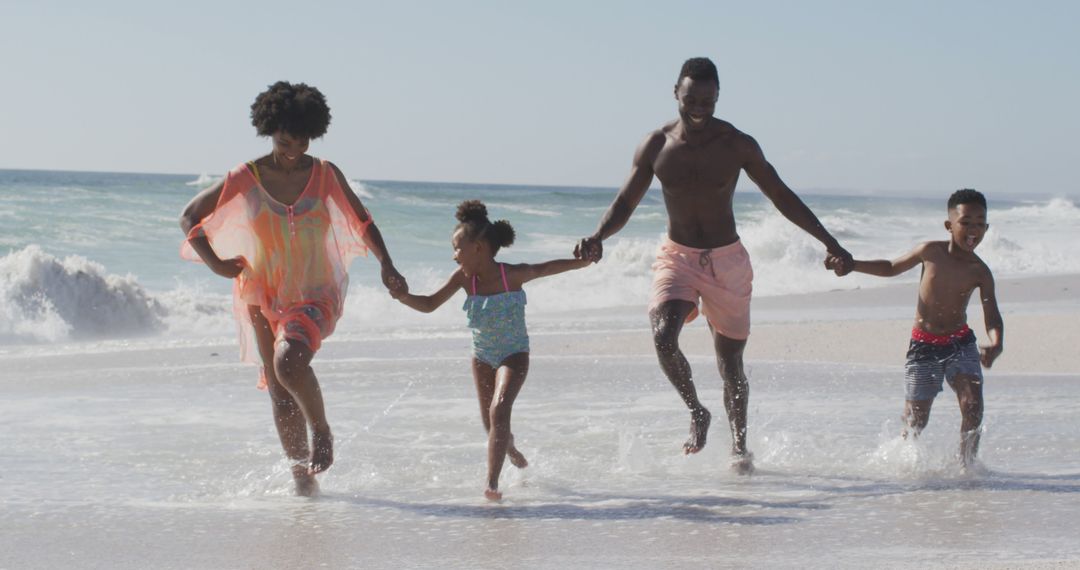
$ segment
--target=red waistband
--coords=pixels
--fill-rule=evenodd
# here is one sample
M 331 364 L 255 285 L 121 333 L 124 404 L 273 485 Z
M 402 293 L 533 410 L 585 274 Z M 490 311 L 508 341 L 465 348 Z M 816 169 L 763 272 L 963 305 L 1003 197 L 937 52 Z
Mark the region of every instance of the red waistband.
M 966 323 L 962 328 L 946 335 L 939 335 L 927 332 L 915 327 L 912 330 L 912 340 L 924 343 L 936 345 L 947 345 L 953 342 L 962 339 L 972 331 Z

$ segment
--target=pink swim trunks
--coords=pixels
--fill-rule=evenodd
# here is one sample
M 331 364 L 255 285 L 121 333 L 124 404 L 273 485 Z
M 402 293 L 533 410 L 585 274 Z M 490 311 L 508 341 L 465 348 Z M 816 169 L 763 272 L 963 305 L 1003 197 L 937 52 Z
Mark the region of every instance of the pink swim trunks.
M 657 258 L 652 267 L 654 274 L 649 310 L 651 311 L 664 302 L 672 300 L 683 300 L 698 304 L 701 300 L 701 311 L 715 330 L 726 337 L 737 340 L 747 339 L 750 331 L 750 307 L 753 273 L 748 253 L 739 240 L 728 245 L 710 249 L 691 248 L 674 242 L 665 236 L 657 252 Z M 696 318 L 698 311 L 696 307 L 687 317 L 687 323 Z

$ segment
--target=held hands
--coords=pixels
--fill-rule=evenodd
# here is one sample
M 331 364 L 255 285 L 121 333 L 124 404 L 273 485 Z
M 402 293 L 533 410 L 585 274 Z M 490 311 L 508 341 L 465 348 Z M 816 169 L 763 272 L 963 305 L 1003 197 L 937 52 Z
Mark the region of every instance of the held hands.
M 996 359 L 1003 351 L 1003 347 L 1000 345 L 989 345 L 980 347 L 981 363 L 985 368 L 991 368 Z
M 596 263 L 600 261 L 603 255 L 603 248 L 601 240 L 593 237 L 585 237 L 575 247 L 573 253 L 575 258 L 587 260 L 591 263 Z
M 829 251 L 824 262 L 824 267 L 828 270 L 832 270 L 838 276 L 844 276 L 851 272 L 854 268 L 854 260 L 851 254 L 842 248 L 838 246 L 834 249 Z
M 408 293 L 408 285 L 404 277 L 391 265 L 383 265 L 381 273 L 382 283 L 387 287 L 392 298 L 398 299 L 402 295 Z

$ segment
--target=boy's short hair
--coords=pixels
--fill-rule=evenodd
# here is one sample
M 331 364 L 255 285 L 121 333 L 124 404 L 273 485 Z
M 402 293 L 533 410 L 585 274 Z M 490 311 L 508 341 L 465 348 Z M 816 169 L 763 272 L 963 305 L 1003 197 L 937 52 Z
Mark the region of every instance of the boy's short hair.
M 331 119 L 330 110 L 323 95 L 317 88 L 301 83 L 294 84 L 284 81 L 278 81 L 257 96 L 251 107 L 251 120 L 260 136 L 269 136 L 280 130 L 293 136 L 314 139 L 319 138 L 325 134 Z
M 981 205 L 985 210 L 987 207 L 987 203 L 983 194 L 973 189 L 967 188 L 955 191 L 950 197 L 948 201 L 948 209 L 953 209 L 959 205 L 964 204 L 976 204 Z
M 678 85 L 684 77 L 689 77 L 695 81 L 704 80 L 710 80 L 719 85 L 718 73 L 715 65 L 710 59 L 703 57 L 697 57 L 686 60 L 682 66 L 677 82 Z

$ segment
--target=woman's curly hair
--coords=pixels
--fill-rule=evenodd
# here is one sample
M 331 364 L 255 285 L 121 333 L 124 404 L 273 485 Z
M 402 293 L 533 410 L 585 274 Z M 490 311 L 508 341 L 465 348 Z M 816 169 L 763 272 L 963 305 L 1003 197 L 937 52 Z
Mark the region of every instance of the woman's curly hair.
M 315 139 L 319 138 L 325 134 L 330 123 L 331 115 L 325 97 L 317 88 L 301 83 L 292 84 L 285 81 L 278 81 L 257 96 L 251 107 L 251 120 L 260 136 L 269 136 L 277 132 L 282 131 L 296 137 Z
M 493 255 L 502 247 L 508 247 L 514 243 L 515 233 L 510 223 L 504 219 L 493 222 L 489 220 L 486 206 L 478 200 L 468 200 L 461 203 L 457 208 L 456 217 L 460 222 L 454 231 L 463 230 L 465 238 L 471 241 L 483 239 L 491 246 Z

